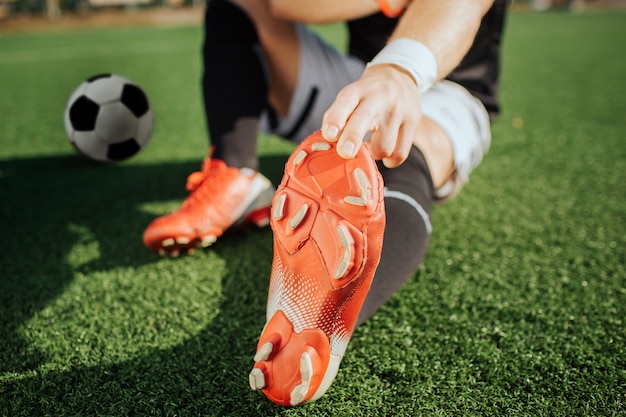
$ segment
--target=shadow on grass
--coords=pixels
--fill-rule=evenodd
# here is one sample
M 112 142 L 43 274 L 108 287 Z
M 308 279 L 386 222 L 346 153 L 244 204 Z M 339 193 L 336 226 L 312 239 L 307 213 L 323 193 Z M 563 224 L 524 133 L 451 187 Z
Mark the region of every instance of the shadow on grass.
M 187 175 L 198 168 L 198 161 L 149 165 L 96 165 L 77 158 L 60 156 L 0 161 L 0 182 L 2 193 L 0 212 L 3 228 L 0 250 L 3 290 L 0 296 L 0 373 L 24 373 L 29 376 L 3 384 L 0 391 L 10 415 L 34 415 L 45 410 L 45 414 L 100 415 L 167 415 L 180 413 L 222 415 L 239 415 L 236 410 L 247 408 L 240 415 L 250 415 L 251 409 L 265 408 L 264 414 L 276 414 L 278 409 L 247 389 L 247 373 L 251 365 L 251 352 L 264 321 L 266 282 L 241 282 L 246 272 L 238 262 L 238 248 L 244 239 L 261 239 L 260 245 L 268 248 L 267 255 L 258 260 L 269 271 L 271 264 L 271 233 L 268 229 L 247 235 L 227 234 L 212 248 L 228 265 L 228 273 L 223 277 L 220 313 L 201 334 L 172 349 L 150 351 L 136 361 L 98 367 L 77 367 L 70 370 L 38 374 L 37 367 L 46 361 L 44 354 L 34 351 L 19 335 L 20 327 L 64 292 L 78 269 L 68 261 L 70 253 L 86 234 L 97 242 L 100 256 L 77 267 L 80 272 L 106 271 L 120 266 L 135 267 L 153 262 L 158 258 L 142 246 L 141 233 L 154 216 L 140 208 L 148 203 L 183 199 L 185 195 L 184 182 Z M 261 169 L 275 184 L 280 180 L 287 155 L 262 157 Z M 240 389 L 215 399 L 216 386 L 226 387 L 235 380 Z M 254 286 L 246 292 L 245 285 Z

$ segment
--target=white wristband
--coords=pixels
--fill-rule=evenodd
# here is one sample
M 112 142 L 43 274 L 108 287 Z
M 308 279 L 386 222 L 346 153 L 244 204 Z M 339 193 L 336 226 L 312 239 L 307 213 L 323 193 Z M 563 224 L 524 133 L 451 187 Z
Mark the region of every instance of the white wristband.
M 407 38 L 401 38 L 393 40 L 389 43 L 368 63 L 366 67 L 381 64 L 390 64 L 395 65 L 407 71 L 417 84 L 420 93 L 423 93 L 432 87 L 437 79 L 438 66 L 434 55 L 427 46 L 418 41 Z

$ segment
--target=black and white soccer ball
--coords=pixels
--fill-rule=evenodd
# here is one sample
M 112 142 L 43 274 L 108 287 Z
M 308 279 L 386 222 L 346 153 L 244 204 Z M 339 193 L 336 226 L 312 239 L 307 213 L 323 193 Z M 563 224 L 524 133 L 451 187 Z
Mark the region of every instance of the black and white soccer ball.
M 125 160 L 137 154 L 149 143 L 153 129 L 153 113 L 145 91 L 135 83 L 124 77 L 113 74 L 101 74 L 89 78 L 77 87 L 68 100 L 64 114 L 65 129 L 69 140 L 80 154 L 90 159 L 103 162 L 116 162 Z

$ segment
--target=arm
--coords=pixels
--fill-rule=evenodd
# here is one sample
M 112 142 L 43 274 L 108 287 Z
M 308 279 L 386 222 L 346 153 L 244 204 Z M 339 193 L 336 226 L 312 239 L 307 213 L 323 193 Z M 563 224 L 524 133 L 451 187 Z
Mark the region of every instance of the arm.
M 478 30 L 483 17 L 492 5 L 493 0 L 414 0 L 407 9 L 391 37 L 390 41 L 400 38 L 407 38 L 419 41 L 426 45 L 434 54 L 439 68 L 438 79 L 443 79 L 459 64 L 470 48 Z
M 372 131 L 369 147 L 376 159 L 381 159 L 389 167 L 398 166 L 405 160 L 411 148 L 416 130 L 421 118 L 421 104 L 419 92 L 414 79 L 402 68 L 388 63 L 367 67 L 360 79 L 343 89 L 325 114 L 322 126 L 323 136 L 330 141 L 338 141 L 338 153 L 346 159 L 354 157 L 367 131 Z M 390 40 L 406 38 L 418 41 L 430 49 L 437 63 L 437 79 L 441 80 L 459 64 L 471 46 L 483 16 L 494 0 L 414 0 L 408 6 Z
M 366 16 L 380 11 L 378 0 L 269 0 L 270 6 L 272 13 L 275 17 L 287 20 L 311 24 L 316 24 L 337 22 L 354 19 Z M 394 10 L 399 10 L 406 6 L 411 0 L 386 0 Z

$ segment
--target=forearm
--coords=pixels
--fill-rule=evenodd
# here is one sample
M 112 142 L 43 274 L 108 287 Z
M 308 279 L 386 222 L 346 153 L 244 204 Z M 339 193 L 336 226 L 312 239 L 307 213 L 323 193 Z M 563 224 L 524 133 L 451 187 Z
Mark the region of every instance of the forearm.
M 450 73 L 461 61 L 471 46 L 482 19 L 494 0 L 414 0 L 408 6 L 390 39 L 407 38 L 417 40 L 429 48 L 437 60 L 438 79 L 442 79 Z
M 298 22 L 313 24 L 339 22 L 363 17 L 379 11 L 378 1 L 374 0 L 269 0 L 272 13 L 275 17 Z

